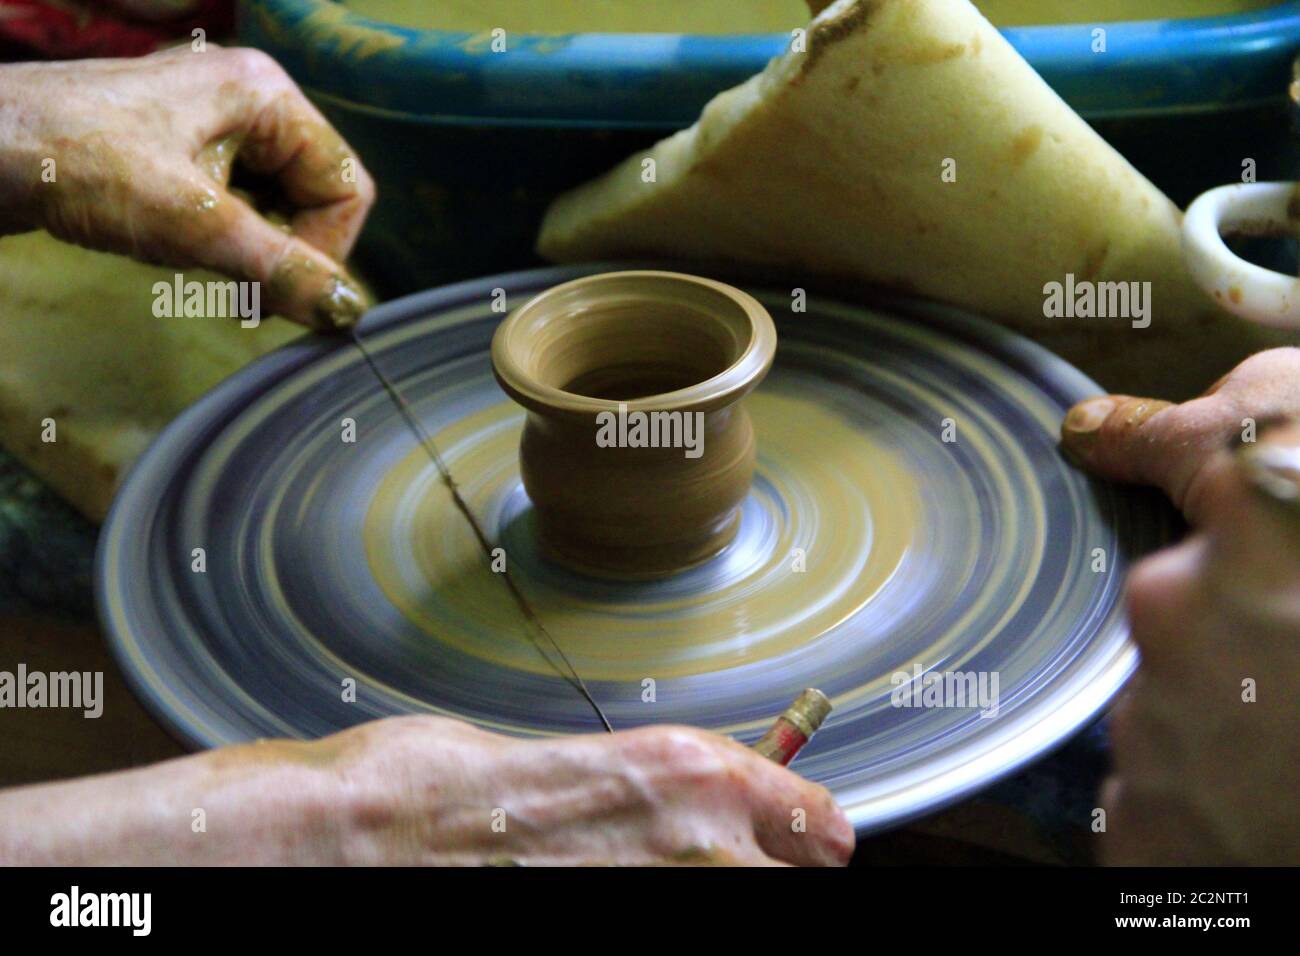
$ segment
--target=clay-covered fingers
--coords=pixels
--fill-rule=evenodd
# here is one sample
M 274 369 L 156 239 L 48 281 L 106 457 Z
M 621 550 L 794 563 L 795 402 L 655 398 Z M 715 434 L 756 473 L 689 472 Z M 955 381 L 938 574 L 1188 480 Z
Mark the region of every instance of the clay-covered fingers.
M 275 175 L 285 195 L 296 208 L 290 224 L 294 233 L 328 254 L 340 259 L 349 254 L 375 198 L 374 182 L 354 152 L 296 88 L 288 88 L 265 105 L 254 120 L 241 147 L 240 160 L 255 172 Z
M 344 330 L 354 325 L 369 304 L 363 290 L 343 265 L 300 237 L 276 228 L 239 197 L 227 195 L 220 200 L 220 207 L 194 224 L 183 241 L 192 261 L 225 274 L 260 283 L 263 303 L 266 310 L 321 331 Z
M 1204 396 L 1177 405 L 1158 399 L 1115 394 L 1085 400 L 1073 406 L 1061 425 L 1061 447 L 1092 472 L 1112 480 L 1149 484 L 1160 487 L 1194 524 L 1203 520 L 1205 467 L 1224 447 L 1252 439 L 1262 423 L 1287 415 L 1300 415 L 1300 349 L 1278 348 L 1251 357 L 1213 385 Z
M 288 237 L 262 220 L 239 196 L 227 194 L 228 211 L 215 220 L 221 235 L 206 253 L 200 250 L 200 264 L 262 282 L 269 309 L 317 329 L 341 329 L 353 326 L 368 303 L 362 290 L 341 264 L 352 248 L 375 199 L 375 184 L 359 159 L 274 60 L 257 50 L 222 49 L 208 62 L 217 108 L 201 125 L 195 162 L 200 171 L 224 187 L 234 160 L 254 173 L 274 177 L 293 210 L 288 221 Z
M 259 284 L 265 309 L 318 330 L 340 329 L 353 325 L 368 304 L 360 287 L 343 266 L 375 198 L 374 183 L 358 159 L 274 60 L 260 51 L 208 45 L 202 54 L 183 47 L 139 59 L 139 69 L 157 70 L 161 81 L 185 96 L 186 111 L 174 119 L 177 130 L 184 130 L 189 156 L 174 158 L 190 168 L 171 170 L 173 180 L 191 180 L 187 188 L 165 192 L 207 197 L 152 220 L 141 216 L 141 228 L 152 234 L 147 259 L 202 266 Z M 285 231 L 267 221 L 228 185 L 235 162 L 255 173 L 274 177 L 293 210 Z M 151 153 L 163 144 L 145 144 Z M 165 165 L 165 152 L 155 163 Z
M 255 173 L 275 177 L 285 197 L 296 207 L 291 223 L 294 234 L 337 260 L 347 257 L 375 199 L 375 183 L 355 153 L 272 58 L 258 51 L 240 49 L 224 51 L 231 81 L 240 84 L 239 92 L 222 99 L 220 112 L 207 132 L 208 142 L 239 137 L 239 162 Z
M 206 45 L 200 50 L 186 45 L 140 58 L 56 64 L 18 64 L 4 67 L 6 96 L 0 97 L 0 137 L 12 142 L 0 157 L 0 232 L 42 227 L 65 241 L 176 267 L 205 266 L 243 280 L 260 282 L 260 307 L 319 329 L 353 325 L 366 305 L 362 291 L 343 266 L 374 199 L 374 184 L 360 162 L 277 64 L 262 52 Z M 228 183 L 234 162 L 273 178 L 290 205 L 287 234 L 263 219 Z

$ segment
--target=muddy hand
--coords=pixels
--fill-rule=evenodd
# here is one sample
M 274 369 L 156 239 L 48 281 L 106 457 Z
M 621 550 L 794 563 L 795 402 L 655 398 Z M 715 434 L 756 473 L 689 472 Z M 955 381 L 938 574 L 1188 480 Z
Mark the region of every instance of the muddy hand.
M 263 300 L 278 314 L 320 329 L 353 325 L 366 305 L 361 290 L 342 265 L 374 200 L 374 184 L 358 159 L 276 63 L 261 52 L 208 45 L 203 53 L 184 47 L 136 59 L 0 66 L 0 234 L 44 228 L 65 241 L 177 267 L 201 266 L 262 285 Z M 272 225 L 226 185 L 235 156 L 251 173 L 272 177 L 293 209 L 285 230 Z
M 1142 654 L 1140 672 L 1112 716 L 1111 733 L 1115 767 L 1101 798 L 1108 815 L 1102 857 L 1117 864 L 1239 863 L 1300 863 L 1300 807 L 1292 798 L 1300 779 L 1300 710 L 1293 692 L 1300 683 L 1300 503 L 1300 427 L 1266 423 L 1300 413 L 1300 351 L 1280 348 L 1252 357 L 1215 385 L 1206 396 L 1179 405 L 1120 396 L 1080 403 L 1063 427 L 1063 444 L 1095 472 L 1120 480 L 1149 482 L 1165 489 L 1198 529 L 1189 539 L 1138 564 L 1128 582 L 1132 635 Z
M 1073 407 L 1064 420 L 1061 432 L 1061 447 L 1092 473 L 1117 481 L 1148 484 L 1161 488 L 1193 524 L 1200 524 L 1212 502 L 1207 499 L 1207 467 L 1221 449 L 1250 443 L 1265 422 L 1286 417 L 1300 418 L 1300 348 L 1280 348 L 1258 353 L 1240 364 L 1199 398 L 1178 404 L 1153 398 L 1113 395 L 1084 400 Z

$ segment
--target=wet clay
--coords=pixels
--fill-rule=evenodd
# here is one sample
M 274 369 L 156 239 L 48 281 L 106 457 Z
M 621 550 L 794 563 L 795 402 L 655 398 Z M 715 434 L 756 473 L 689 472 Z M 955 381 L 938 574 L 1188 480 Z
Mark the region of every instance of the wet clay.
M 755 461 L 754 431 L 741 400 L 764 378 L 775 356 L 776 334 L 769 314 L 753 297 L 722 283 L 683 274 L 645 271 L 594 275 L 553 288 L 524 304 L 503 322 L 492 343 L 493 369 L 501 386 L 529 412 L 519 448 L 523 482 L 534 507 L 538 534 L 547 554 L 567 567 L 601 577 L 654 578 L 685 570 L 714 556 L 734 538 L 739 518 L 738 506 L 748 491 Z
M 352 280 L 333 270 L 327 277 L 318 275 L 323 269 L 315 258 L 295 250 L 291 250 L 285 254 L 272 275 L 268 288 L 272 301 L 288 301 L 297 289 L 319 288 L 312 310 L 311 318 L 316 328 L 345 330 L 355 325 L 367 307 L 367 297 Z
M 515 524 L 501 513 L 512 510 L 509 489 L 518 482 L 517 452 L 525 417 L 516 404 L 504 400 L 446 425 L 436 434 L 471 506 L 493 528 L 514 569 L 522 569 L 530 602 L 560 640 L 587 681 L 640 681 L 646 674 L 665 679 L 705 674 L 806 652 L 821 636 L 881 596 L 901 575 L 909 553 L 929 553 L 924 529 L 979 510 L 967 489 L 953 486 L 944 515 L 928 509 L 921 480 L 884 431 L 867 435 L 835 405 L 832 385 L 803 373 L 776 377 L 746 399 L 759 453 L 757 475 L 744 515 L 746 546 L 690 574 L 707 574 L 708 589 L 647 593 L 648 585 L 593 582 L 581 593 L 569 577 L 539 574 L 533 523 Z M 482 571 L 484 559 L 421 448 L 411 448 L 374 489 L 363 532 L 368 566 L 387 599 L 444 653 L 547 678 L 555 671 L 526 641 L 501 638 L 519 628 L 518 610 L 501 595 L 500 581 Z M 972 559 L 950 540 L 944 558 L 963 565 Z M 1022 529 L 1015 513 L 1009 516 L 1013 534 L 1035 533 L 1036 524 Z M 961 539 L 971 549 L 981 533 L 973 527 Z M 808 556 L 804 572 L 792 573 L 800 551 Z M 771 724 L 771 710 L 754 724 L 759 733 Z M 682 579 L 673 577 L 655 585 L 664 589 Z

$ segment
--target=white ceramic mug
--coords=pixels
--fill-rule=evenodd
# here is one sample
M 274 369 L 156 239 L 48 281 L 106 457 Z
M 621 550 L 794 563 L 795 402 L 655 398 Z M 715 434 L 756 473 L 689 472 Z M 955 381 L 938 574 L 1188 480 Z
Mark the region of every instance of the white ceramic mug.
M 1300 235 L 1300 184 L 1289 182 L 1264 182 L 1220 186 L 1201 195 L 1187 208 L 1182 233 L 1184 256 L 1194 281 L 1226 309 L 1246 319 L 1275 327 L 1300 328 L 1300 279 L 1254 265 L 1234 254 L 1223 241 L 1222 234 L 1273 235 Z

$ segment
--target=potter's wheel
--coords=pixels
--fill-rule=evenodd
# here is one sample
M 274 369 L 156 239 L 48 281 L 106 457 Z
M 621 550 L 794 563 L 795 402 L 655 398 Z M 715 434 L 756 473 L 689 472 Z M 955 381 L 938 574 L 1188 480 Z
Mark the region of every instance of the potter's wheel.
M 775 369 L 747 404 L 758 435 L 758 469 L 736 541 L 708 564 L 664 581 L 633 584 L 600 583 L 546 564 L 538 554 L 516 460 L 523 415 L 492 379 L 487 348 L 501 314 L 490 310 L 493 288 L 505 287 L 511 302 L 595 269 L 565 268 L 512 274 L 426 293 L 375 310 L 362 330 L 372 352 L 433 436 L 490 536 L 506 550 L 514 574 L 616 728 L 681 721 L 754 740 L 802 687 L 818 686 L 833 698 L 836 711 L 795 765 L 802 774 L 827 784 L 861 830 L 890 824 L 957 798 L 1043 753 L 1096 715 L 1136 664 L 1119 602 L 1131 558 L 1165 539 L 1167 513 L 1150 495 L 1093 483 L 1059 458 L 1054 437 L 1066 407 L 1099 389 L 1065 363 L 1006 332 L 938 307 L 896 302 L 869 309 L 810 298 L 807 314 L 790 315 L 790 292 L 751 290 L 772 312 L 781 336 Z M 138 695 L 181 737 L 203 747 L 267 736 L 316 737 L 375 717 L 419 711 L 446 714 L 517 734 L 598 731 L 592 711 L 532 645 L 500 579 L 490 571 L 426 456 L 354 347 L 314 338 L 271 355 L 230 379 L 184 413 L 147 452 L 124 486 L 100 540 L 98 594 L 105 629 Z M 920 668 L 998 674 L 999 713 L 983 719 L 976 708 L 893 708 L 891 674 Z M 205 548 L 206 572 L 191 571 L 193 548 Z M 346 417 L 356 422 L 355 443 L 340 439 Z M 346 678 L 356 680 L 356 702 L 343 700 Z M 943 442 L 944 419 L 954 420 L 956 441 Z M 1106 571 L 1093 571 L 1097 548 L 1105 550 Z

